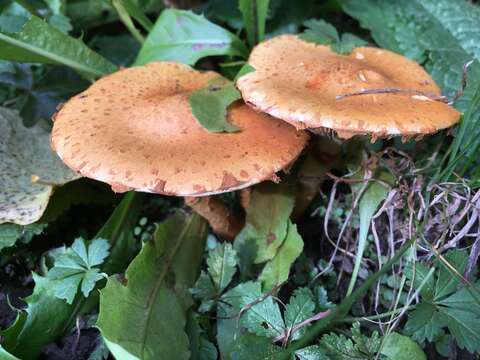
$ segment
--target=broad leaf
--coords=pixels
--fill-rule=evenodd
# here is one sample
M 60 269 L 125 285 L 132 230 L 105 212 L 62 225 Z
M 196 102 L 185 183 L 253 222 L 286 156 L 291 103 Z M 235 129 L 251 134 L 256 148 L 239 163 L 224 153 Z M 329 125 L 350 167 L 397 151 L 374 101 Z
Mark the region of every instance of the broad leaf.
M 269 6 L 269 0 L 239 0 L 239 8 L 242 14 L 244 24 L 247 34 L 248 43 L 253 46 L 262 41 L 263 41 L 265 34 L 265 28 L 266 22 Z
M 288 220 L 293 209 L 294 201 L 293 192 L 289 184 L 283 183 L 278 185 L 269 183 L 263 183 L 255 187 L 251 195 L 249 207 L 247 208 L 246 225 L 235 239 L 234 246 L 240 254 L 239 248 L 249 239 L 253 239 L 257 247 L 257 253 L 254 259 L 255 263 L 261 263 L 271 259 L 276 255 L 278 249 L 284 241 L 287 234 L 288 224 Z
M 59 64 L 67 66 L 93 77 L 98 77 L 116 70 L 115 66 L 89 48 L 79 40 L 73 38 L 63 33 L 35 16 L 32 16 L 23 26 L 21 31 L 12 33 L 8 32 L 0 32 L 0 44 L 2 44 L 2 50 L 0 53 L 0 58 L 13 61 L 30 62 L 38 62 L 50 64 Z
M 269 290 L 278 285 L 279 285 L 288 280 L 290 268 L 298 257 L 302 252 L 304 243 L 299 233 L 298 233 L 296 225 L 289 220 L 287 234 L 284 241 L 280 246 L 276 255 L 272 259 L 267 262 L 259 278 L 262 282 L 264 289 Z
M 10 222 L 25 225 L 39 220 L 46 208 L 54 186 L 63 184 L 79 177 L 65 166 L 50 148 L 49 133 L 40 127 L 25 128 L 22 124 L 22 119 L 14 112 L 5 108 L 0 108 L 0 132 L 2 136 L 0 140 L 0 185 L 1 189 L 0 196 L 0 223 Z
M 211 132 L 234 132 L 239 130 L 236 126 L 228 122 L 227 117 L 227 110 L 230 105 L 237 100 L 241 99 L 241 93 L 235 88 L 234 84 L 223 78 L 217 78 L 212 81 L 204 88 L 199 89 L 192 92 L 189 97 L 189 102 L 192 112 L 195 117 L 205 129 Z
M 14 356 L 9 353 L 0 345 L 0 360 L 19 360 L 18 358 Z
M 203 249 L 207 234 L 206 222 L 198 216 L 185 217 L 178 214 L 158 226 L 153 243 L 147 243 L 137 257 L 132 261 L 125 274 L 125 283 L 112 276 L 108 281 L 106 287 L 102 290 L 100 300 L 100 311 L 97 324 L 108 347 L 116 358 L 156 359 L 160 358 L 189 359 L 189 342 L 184 330 L 186 322 L 186 312 L 191 303 L 191 299 L 188 290 L 194 283 L 202 257 Z
M 404 336 L 394 332 L 387 335 L 384 340 L 383 345 L 381 349 L 381 353 L 389 359 L 394 360 L 423 360 L 427 357 L 418 344 L 406 336 Z
M 238 56 L 246 58 L 248 54 L 247 49 L 237 36 L 219 26 L 212 23 L 202 16 L 187 11 L 168 9 L 163 11 L 146 40 L 138 56 L 136 63 L 139 65 L 158 60 L 165 61 L 175 61 L 191 65 L 193 65 L 200 59 L 207 56 L 220 55 L 227 55 Z

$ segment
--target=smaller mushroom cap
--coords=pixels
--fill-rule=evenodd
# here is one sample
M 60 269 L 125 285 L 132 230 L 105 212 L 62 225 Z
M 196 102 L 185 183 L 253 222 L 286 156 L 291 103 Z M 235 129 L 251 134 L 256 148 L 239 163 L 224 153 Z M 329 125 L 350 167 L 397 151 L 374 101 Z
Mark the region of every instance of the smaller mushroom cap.
M 349 55 L 340 55 L 335 53 L 327 46 L 306 42 L 294 35 L 282 35 L 264 42 L 256 46 L 250 55 L 249 63 L 256 70 L 238 79 L 237 85 L 245 101 L 253 107 L 290 123 L 299 129 L 334 130 L 340 138 L 348 138 L 357 134 L 367 134 L 373 137 L 386 137 L 395 135 L 416 136 L 432 133 L 451 126 L 459 121 L 459 112 L 446 104 L 431 98 L 440 96 L 440 91 L 434 81 L 420 65 L 402 56 L 386 50 L 366 47 L 357 48 Z M 413 90 L 418 92 L 372 94 L 339 98 L 339 96 L 372 89 L 388 89 L 388 88 Z
M 243 104 L 235 104 L 228 110 L 228 120 L 241 130 L 235 133 L 211 133 L 204 129 L 194 117 L 188 101 L 191 92 L 207 85 L 209 81 L 219 75 L 213 72 L 200 72 L 181 64 L 166 62 L 157 62 L 144 66 L 124 69 L 98 80 L 87 90 L 69 100 L 56 115 L 51 140 L 53 148 L 68 166 L 83 175 L 110 184 L 115 191 L 133 190 L 183 196 L 197 196 L 225 192 L 246 187 L 255 183 L 275 177 L 275 172 L 283 169 L 299 156 L 308 139 L 308 135 L 283 122 L 279 122 L 266 114 L 260 114 Z

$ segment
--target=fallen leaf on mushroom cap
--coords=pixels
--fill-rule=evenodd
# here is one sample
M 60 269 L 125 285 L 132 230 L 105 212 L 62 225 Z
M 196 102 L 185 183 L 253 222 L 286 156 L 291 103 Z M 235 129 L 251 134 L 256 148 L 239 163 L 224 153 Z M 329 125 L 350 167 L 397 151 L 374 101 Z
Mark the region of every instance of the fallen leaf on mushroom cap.
M 25 128 L 22 124 L 22 120 L 17 113 L 5 108 L 0 107 L 0 223 L 9 222 L 24 225 L 32 223 L 38 220 L 45 210 L 53 190 L 54 186 L 63 184 L 79 177 L 65 166 L 62 163 L 50 148 L 49 133 L 40 127 Z
M 227 115 L 228 121 L 240 130 L 233 133 L 212 133 L 203 128 L 193 115 L 188 99 L 192 91 L 206 86 L 211 79 L 220 76 L 213 72 L 199 72 L 186 65 L 170 62 L 157 62 L 142 66 L 124 69 L 99 80 L 84 92 L 69 100 L 56 115 L 52 135 L 52 146 L 68 166 L 84 175 L 110 184 L 115 192 L 131 190 L 185 196 L 199 196 L 225 192 L 243 188 L 267 179 L 275 178 L 275 173 L 285 168 L 298 157 L 308 139 L 308 135 L 283 122 L 279 122 L 266 114 L 257 113 L 244 104 L 235 104 L 229 108 Z
M 347 138 L 359 134 L 372 135 L 373 138 L 398 135 L 417 137 L 450 127 L 459 121 L 460 113 L 445 103 L 432 99 L 440 97 L 440 91 L 434 81 L 422 67 L 409 59 L 389 51 L 376 48 L 362 47 L 354 49 L 350 55 L 335 54 L 328 46 L 306 42 L 294 35 L 283 35 L 271 39 L 256 46 L 249 57 L 249 64 L 257 70 L 246 75 L 237 80 L 237 85 L 242 94 L 243 99 L 251 106 L 290 123 L 300 129 L 306 128 L 317 131 L 334 130 L 339 138 Z M 409 90 L 405 92 L 374 94 L 365 94 L 358 96 L 341 96 L 373 89 L 393 89 Z

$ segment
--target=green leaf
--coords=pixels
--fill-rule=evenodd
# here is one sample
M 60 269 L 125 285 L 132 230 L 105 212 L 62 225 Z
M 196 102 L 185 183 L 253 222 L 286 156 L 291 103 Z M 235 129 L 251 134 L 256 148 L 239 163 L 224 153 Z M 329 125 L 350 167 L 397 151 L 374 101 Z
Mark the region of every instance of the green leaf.
M 0 360 L 19 360 L 18 358 L 14 356 L 9 353 L 0 345 Z
M 298 359 L 299 360 L 330 360 L 330 358 L 326 356 L 324 352 L 320 347 L 316 345 L 312 345 L 296 351 L 295 354 Z
M 425 280 L 429 273 L 430 269 L 427 265 L 422 263 L 417 262 L 415 263 L 409 263 L 405 268 L 404 273 L 408 279 L 412 282 L 412 286 L 414 290 L 418 289 Z M 435 280 L 432 276 L 426 280 L 424 286 L 420 289 L 420 294 L 424 300 L 429 301 L 433 300 L 435 291 L 436 291 L 435 284 Z
M 298 257 L 302 252 L 304 244 L 302 238 L 298 232 L 296 225 L 289 221 L 287 234 L 285 239 L 274 258 L 267 262 L 259 277 L 262 282 L 264 289 L 269 290 L 287 281 L 290 272 L 290 268 Z
M 444 257 L 445 262 L 438 259 L 438 274 L 435 286 L 435 299 L 439 300 L 451 294 L 456 291 L 461 279 L 460 275 L 463 274 L 468 260 L 468 256 L 466 251 L 458 250 L 451 250 Z M 457 270 L 458 274 L 453 274 L 451 267 Z
M 349 54 L 356 47 L 364 46 L 368 43 L 361 38 L 349 33 L 345 33 L 340 37 L 335 27 L 323 20 L 310 19 L 304 23 L 307 29 L 299 36 L 304 41 L 316 43 L 330 46 L 332 50 L 340 54 Z
M 108 255 L 110 246 L 107 240 L 103 239 L 96 239 L 89 243 L 87 248 L 86 241 L 78 237 L 73 243 L 71 247 L 66 249 L 61 253 L 55 257 L 54 266 L 47 272 L 47 278 L 55 280 L 55 294 L 58 298 L 65 299 L 68 304 L 72 304 L 74 299 L 77 294 L 79 287 L 84 296 L 87 297 L 93 289 L 97 281 L 101 280 L 103 276 L 95 266 L 99 266 Z
M 202 271 L 193 288 L 190 290 L 194 298 L 202 301 L 198 309 L 201 313 L 205 313 L 211 310 L 215 304 L 217 298 L 219 294 L 217 289 L 209 275 L 206 272 Z
M 242 312 L 240 319 L 240 325 L 256 335 L 272 338 L 282 335 L 285 327 L 278 304 L 274 302 L 271 296 L 266 297 L 263 301 L 254 303 L 262 297 L 261 287 L 259 283 L 255 282 L 247 282 L 239 285 L 225 293 L 222 297 L 222 301 L 219 305 L 219 317 L 233 317 L 234 324 L 236 321 L 236 317 Z M 234 329 L 236 334 L 238 329 Z
M 248 42 L 252 47 L 263 40 L 265 35 L 265 28 L 266 22 L 269 6 L 269 0 L 239 0 L 239 8 L 242 14 L 244 25 L 246 29 Z
M 188 290 L 194 283 L 201 262 L 204 245 L 207 235 L 207 227 L 205 221 L 196 215 L 188 218 L 178 214 L 158 226 L 153 243 L 147 243 L 137 257 L 132 261 L 125 274 L 126 281 L 122 282 L 113 276 L 109 279 L 105 288 L 101 291 L 99 316 L 97 325 L 109 349 L 116 358 L 156 359 L 160 358 L 189 359 L 189 342 L 184 330 L 186 322 L 186 311 L 192 303 Z
M 360 220 L 359 233 L 359 237 L 353 272 L 351 278 L 347 292 L 347 296 L 352 293 L 360 268 L 364 252 L 367 246 L 367 238 L 372 218 L 378 207 L 386 198 L 389 192 L 388 184 L 392 184 L 395 178 L 388 170 L 380 170 L 369 184 L 363 193 L 358 204 Z M 352 190 L 358 194 L 359 191 L 363 184 L 362 182 L 361 185 L 357 184 L 352 186 Z
M 239 130 L 236 126 L 227 121 L 227 109 L 233 102 L 241 98 L 241 94 L 235 87 L 233 83 L 223 78 L 219 77 L 209 82 L 206 87 L 193 91 L 189 97 L 189 103 L 192 109 L 192 112 L 195 117 L 205 129 L 211 132 L 235 132 Z
M 413 311 L 409 313 L 407 322 L 404 327 L 405 333 L 410 335 L 415 340 L 421 343 L 425 341 L 433 342 L 442 332 L 442 328 L 447 324 L 443 324 L 443 319 L 437 310 L 436 305 L 423 302 L 418 304 Z
M 408 337 L 399 334 L 394 332 L 389 334 L 385 337 L 383 345 L 380 352 L 384 355 L 389 359 L 394 360 L 422 360 L 426 359 L 426 355 L 422 350 L 419 345 Z
M 68 169 L 52 151 L 50 146 L 49 133 L 40 127 L 25 128 L 20 117 L 13 111 L 0 107 L 0 132 L 2 136 L 0 140 L 0 189 L 0 223 L 10 222 L 23 225 L 32 223 L 39 220 L 46 208 L 55 185 L 60 185 L 80 177 Z
M 237 340 L 233 349 L 230 355 L 231 360 L 276 360 L 281 356 L 284 351 L 281 347 L 273 345 L 270 339 L 252 334 L 246 333 Z
M 129 31 L 133 36 L 139 43 L 143 43 L 144 39 L 142 35 L 133 22 L 129 11 L 126 9 L 124 0 L 110 0 L 113 6 L 117 12 L 120 19 Z
M 381 339 L 377 332 L 373 332 L 371 338 L 361 333 L 360 325 L 358 322 L 353 324 L 352 331 L 352 339 L 348 338 L 344 335 L 339 335 L 332 333 L 323 336 L 320 341 L 320 345 L 328 357 L 334 360 L 368 359 L 375 358 L 381 344 Z
M 180 10 L 168 9 L 163 11 L 146 40 L 137 58 L 136 64 L 140 65 L 157 60 L 164 61 L 175 61 L 191 65 L 193 65 L 200 59 L 207 56 L 220 55 L 224 55 L 239 56 L 245 58 L 248 56 L 248 52 L 244 44 L 233 34 L 221 27 L 210 22 L 202 16 L 186 11 Z
M 310 318 L 314 315 L 315 307 L 315 303 L 313 300 L 313 295 L 311 291 L 307 288 L 297 288 L 293 293 L 293 294 L 285 308 L 284 316 L 285 322 L 286 327 L 292 329 L 293 327 Z M 291 339 L 296 340 L 300 338 L 305 332 L 307 326 L 303 326 L 300 330 L 292 334 Z
M 459 347 L 467 350 L 471 353 L 480 352 L 480 314 L 477 312 L 472 314 L 471 310 L 467 308 L 439 307 L 440 313 L 445 324 L 447 324 L 449 331 L 454 337 Z
M 16 243 L 17 239 L 21 236 L 22 231 L 22 227 L 18 225 L 14 224 L 6 223 L 8 224 L 1 224 L 0 227 L 0 251 L 4 248 L 12 246 Z
M 228 286 L 236 272 L 237 258 L 236 252 L 230 243 L 221 243 L 214 250 L 210 251 L 207 259 L 208 271 L 219 293 L 220 293 Z
M 54 341 L 74 325 L 77 317 L 82 312 L 91 312 L 98 302 L 98 297 L 90 295 L 89 302 L 82 296 L 77 296 L 72 306 L 63 300 L 56 297 L 54 293 L 55 281 L 44 277 L 38 276 L 34 272 L 33 276 L 35 283 L 33 294 L 25 299 L 28 308 L 19 312 L 15 323 L 9 328 L 2 332 L 4 339 L 3 345 L 9 352 L 22 359 L 36 359 L 45 345 Z M 111 246 L 109 255 L 102 267 L 102 271 L 111 274 L 123 271 L 137 249 L 136 242 L 133 236 L 133 229 L 136 224 L 143 201 L 143 196 L 138 193 L 128 193 L 95 237 L 108 239 Z
M 272 259 L 276 254 L 279 248 L 286 238 L 288 227 L 288 220 L 293 209 L 294 202 L 293 189 L 289 184 L 285 183 L 279 184 L 263 183 L 256 186 L 251 194 L 250 203 L 249 207 L 247 208 L 246 225 L 235 239 L 234 246 L 240 254 L 239 248 L 250 239 L 254 240 L 257 246 L 257 253 L 254 262 L 261 263 Z M 269 217 L 264 215 L 269 213 Z
M 0 53 L 0 58 L 13 61 L 30 62 L 38 62 L 50 64 L 58 64 L 70 67 L 80 72 L 96 77 L 115 71 L 116 67 L 105 59 L 91 50 L 79 40 L 73 38 L 63 33 L 35 16 L 32 16 L 23 26 L 21 31 L 13 33 L 0 32 L 0 44 L 2 44 L 2 50 Z
M 144 12 L 134 1 L 130 0 L 121 0 L 123 4 L 123 6 L 131 17 L 135 19 L 147 32 L 150 32 L 153 28 L 153 24 L 150 20 L 145 14 Z

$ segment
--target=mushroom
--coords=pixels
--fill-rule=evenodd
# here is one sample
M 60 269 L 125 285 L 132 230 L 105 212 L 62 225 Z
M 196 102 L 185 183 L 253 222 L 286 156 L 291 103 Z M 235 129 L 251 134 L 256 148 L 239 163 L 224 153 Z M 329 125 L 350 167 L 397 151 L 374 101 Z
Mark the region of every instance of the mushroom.
M 276 179 L 275 173 L 285 168 L 299 156 L 308 139 L 308 135 L 283 122 L 278 122 L 267 114 L 257 113 L 243 103 L 235 103 L 228 109 L 228 120 L 239 128 L 239 133 L 211 133 L 204 129 L 193 115 L 188 100 L 189 95 L 192 91 L 206 86 L 209 81 L 219 76 L 216 72 L 199 72 L 186 65 L 170 62 L 156 62 L 143 66 L 123 69 L 98 80 L 85 91 L 69 100 L 55 116 L 51 139 L 52 147 L 67 166 L 84 176 L 108 183 L 115 192 L 138 191 L 188 197 L 199 197 L 228 192 L 244 188 L 268 179 Z M 238 229 L 238 224 L 228 216 L 228 210 L 219 199 L 211 198 L 207 201 L 186 201 L 202 215 L 210 217 L 212 212 L 225 218 L 227 223 L 209 222 L 223 236 L 231 237 Z
M 420 65 L 402 56 L 386 50 L 369 47 L 355 48 L 350 55 L 335 54 L 328 46 L 306 42 L 293 35 L 283 35 L 271 39 L 256 46 L 250 55 L 249 64 L 257 70 L 246 74 L 237 81 L 237 85 L 246 103 L 259 110 L 290 123 L 298 129 L 307 129 L 320 133 L 328 133 L 332 131 L 341 139 L 347 139 L 355 135 L 370 135 L 373 141 L 379 137 L 401 136 L 405 139 L 411 137 L 417 138 L 450 127 L 459 121 L 460 113 L 446 103 L 434 81 Z

